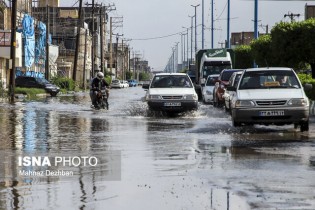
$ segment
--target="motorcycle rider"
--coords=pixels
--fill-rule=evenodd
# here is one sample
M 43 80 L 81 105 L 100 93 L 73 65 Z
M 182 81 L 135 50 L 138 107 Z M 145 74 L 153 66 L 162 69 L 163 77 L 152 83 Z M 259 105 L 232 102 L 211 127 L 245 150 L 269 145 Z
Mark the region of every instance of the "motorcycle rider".
M 91 84 L 90 97 L 91 95 L 92 104 L 96 109 L 97 105 L 96 103 L 97 95 L 97 94 L 99 90 L 105 89 L 106 91 L 107 99 L 109 96 L 109 91 L 107 87 L 109 87 L 109 84 L 105 81 L 104 76 L 105 75 L 101 72 L 98 72 L 95 78 L 94 77 Z

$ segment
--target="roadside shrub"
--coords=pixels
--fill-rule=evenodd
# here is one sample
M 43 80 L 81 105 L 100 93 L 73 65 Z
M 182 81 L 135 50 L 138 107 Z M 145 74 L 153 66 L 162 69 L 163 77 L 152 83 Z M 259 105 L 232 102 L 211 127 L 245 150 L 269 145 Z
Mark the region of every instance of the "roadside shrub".
M 36 95 L 39 94 L 44 94 L 46 93 L 44 89 L 34 88 L 26 88 L 16 87 L 15 90 L 15 94 L 22 94 L 27 95 L 31 97 Z
M 298 76 L 302 84 L 302 85 L 307 84 L 312 84 L 313 86 L 313 88 L 311 90 L 305 91 L 306 94 L 310 100 L 315 100 L 315 78 L 314 80 L 310 74 L 299 73 Z
M 63 77 L 56 77 L 52 78 L 52 83 L 56 85 L 62 89 L 66 89 L 68 91 L 74 91 L 75 89 L 75 82 L 71 79 Z

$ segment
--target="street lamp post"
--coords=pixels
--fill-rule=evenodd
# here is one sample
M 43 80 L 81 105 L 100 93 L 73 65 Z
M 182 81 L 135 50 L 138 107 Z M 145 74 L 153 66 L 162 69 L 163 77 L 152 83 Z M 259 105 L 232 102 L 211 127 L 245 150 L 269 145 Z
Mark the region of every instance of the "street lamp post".
M 189 16 L 191 19 L 191 46 L 190 51 L 191 49 L 191 53 L 190 58 L 191 56 L 188 67 L 189 70 L 190 65 L 192 62 L 192 55 L 193 41 L 193 18 L 196 16 Z
M 189 32 L 189 27 L 186 27 L 188 28 L 184 27 L 182 28 L 186 28 L 186 29 L 187 31 L 187 48 L 186 46 L 187 54 L 187 66 L 188 68 L 189 58 L 189 34 L 188 30 Z
M 214 5 L 213 1 L 215 0 L 211 0 L 211 47 L 213 50 L 214 46 Z
M 204 49 L 204 28 L 205 30 L 204 21 L 204 0 L 202 0 L 202 49 Z
M 194 14 L 195 18 L 195 54 L 197 51 L 197 7 L 201 5 L 199 4 L 197 5 L 192 5 L 190 6 L 194 7 L 195 11 L 195 16 Z
M 227 16 L 227 41 L 226 48 L 230 48 L 230 0 L 228 0 Z

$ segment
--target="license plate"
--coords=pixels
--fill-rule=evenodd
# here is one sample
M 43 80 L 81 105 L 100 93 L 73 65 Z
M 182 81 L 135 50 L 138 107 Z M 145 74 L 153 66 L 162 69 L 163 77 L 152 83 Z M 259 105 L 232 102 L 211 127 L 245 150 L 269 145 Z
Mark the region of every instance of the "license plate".
M 261 111 L 259 112 L 259 116 L 284 116 L 284 111 L 283 110 L 281 111 Z
M 164 106 L 181 106 L 181 103 L 179 102 L 166 102 L 165 101 Z

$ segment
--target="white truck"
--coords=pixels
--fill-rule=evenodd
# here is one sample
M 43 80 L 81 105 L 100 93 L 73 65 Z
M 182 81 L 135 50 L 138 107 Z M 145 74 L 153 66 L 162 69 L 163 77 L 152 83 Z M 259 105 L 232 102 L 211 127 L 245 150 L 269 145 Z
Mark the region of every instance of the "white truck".
M 208 76 L 214 74 L 220 74 L 223 69 L 229 69 L 233 68 L 234 60 L 234 51 L 230 49 L 220 48 L 218 49 L 207 49 L 199 50 L 196 54 L 196 90 L 199 96 L 201 95 L 202 87 L 205 83 Z

